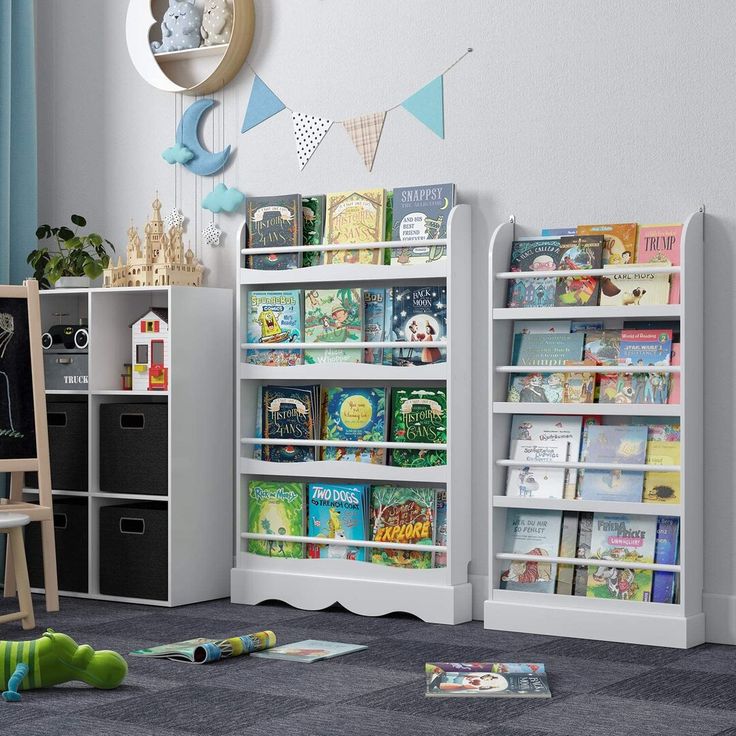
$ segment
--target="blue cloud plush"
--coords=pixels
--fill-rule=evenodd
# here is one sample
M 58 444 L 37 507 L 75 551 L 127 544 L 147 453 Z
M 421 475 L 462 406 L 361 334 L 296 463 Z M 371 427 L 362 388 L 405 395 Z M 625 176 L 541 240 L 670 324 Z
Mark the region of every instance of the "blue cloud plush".
M 232 212 L 239 208 L 245 199 L 245 195 L 236 188 L 229 188 L 224 184 L 220 182 L 204 199 L 202 203 L 202 207 L 215 213 L 223 211 Z
M 162 156 L 167 163 L 172 164 L 178 163 L 180 164 L 184 164 L 188 162 L 194 157 L 194 153 L 188 148 L 179 143 L 178 143 L 173 146 L 168 148 L 162 152 Z

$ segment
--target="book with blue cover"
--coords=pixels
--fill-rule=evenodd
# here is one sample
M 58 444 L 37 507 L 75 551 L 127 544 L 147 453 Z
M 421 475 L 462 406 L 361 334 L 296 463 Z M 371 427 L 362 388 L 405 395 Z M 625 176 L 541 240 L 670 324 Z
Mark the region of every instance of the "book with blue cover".
M 664 564 L 677 564 L 679 540 L 679 518 L 675 517 L 659 516 L 657 525 L 654 562 Z M 664 571 L 654 571 L 652 586 L 652 601 L 662 603 L 673 603 L 675 597 L 676 573 Z
M 301 301 L 301 291 L 297 290 L 287 291 L 252 291 L 248 293 L 248 309 L 247 342 L 271 345 L 280 345 L 284 343 L 302 342 Z M 302 360 L 302 351 L 277 348 L 271 350 L 246 350 L 246 362 L 256 364 L 274 366 L 288 366 L 300 364 Z
M 262 386 L 262 407 L 261 430 L 264 439 L 292 440 L 315 440 L 318 414 L 315 404 L 318 387 L 308 386 Z M 300 462 L 315 460 L 315 448 L 310 446 L 294 445 L 275 445 L 263 444 L 261 451 L 263 460 L 275 462 Z
M 364 342 L 383 342 L 385 333 L 386 289 L 382 288 L 363 288 L 364 310 L 363 322 L 364 326 Z M 383 364 L 384 348 L 366 348 L 364 352 L 364 363 L 378 365 Z
M 447 303 L 445 286 L 429 284 L 392 287 L 392 325 L 389 340 L 408 343 L 406 347 L 392 349 L 393 365 L 397 366 L 414 365 L 424 365 L 446 361 L 446 352 L 445 347 L 447 331 Z
M 604 240 L 602 235 L 598 236 L 565 236 L 560 238 L 560 250 L 558 266 L 559 271 L 582 271 L 601 268 L 601 264 L 603 244 Z M 599 277 L 582 275 L 562 277 L 557 281 L 554 305 L 560 307 L 593 305 L 597 303 L 599 284 Z
M 512 245 L 510 270 L 524 272 L 534 271 L 543 274 L 555 271 L 558 267 L 560 248 L 559 238 L 541 238 L 537 239 L 514 241 Z M 557 279 L 552 275 L 537 278 L 513 279 L 509 281 L 507 301 L 507 306 L 515 308 L 528 307 L 549 307 L 554 306 Z
M 360 484 L 352 485 L 317 483 L 309 483 L 307 492 L 308 537 L 342 540 L 366 540 L 368 528 L 369 494 L 369 486 Z M 363 561 L 367 560 L 366 547 L 355 547 L 333 544 L 308 544 L 307 549 L 307 557 L 315 558 L 341 559 Z

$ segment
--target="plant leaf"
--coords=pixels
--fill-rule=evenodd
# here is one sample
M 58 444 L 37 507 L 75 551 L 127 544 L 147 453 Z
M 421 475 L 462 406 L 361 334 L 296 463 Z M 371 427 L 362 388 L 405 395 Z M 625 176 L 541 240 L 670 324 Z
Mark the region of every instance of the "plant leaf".
M 73 224 L 77 226 L 82 227 L 86 226 L 87 221 L 84 217 L 76 214 L 72 214 L 70 219 Z
M 102 274 L 103 268 L 100 264 L 95 261 L 90 260 L 85 264 L 83 269 L 85 275 L 92 279 L 96 279 Z
M 63 225 L 62 227 L 58 228 L 57 234 L 59 238 L 63 241 L 68 241 L 75 237 L 73 231 Z

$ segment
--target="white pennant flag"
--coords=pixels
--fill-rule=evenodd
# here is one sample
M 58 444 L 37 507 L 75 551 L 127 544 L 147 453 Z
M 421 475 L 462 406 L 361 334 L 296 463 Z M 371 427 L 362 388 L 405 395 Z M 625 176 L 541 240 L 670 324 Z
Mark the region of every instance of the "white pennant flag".
M 343 125 L 359 153 L 367 169 L 371 172 L 386 115 L 385 111 L 362 116 L 345 121 Z
M 293 129 L 300 166 L 300 171 L 304 168 L 320 143 L 332 125 L 332 121 L 327 119 L 322 118 L 293 111 L 292 115 Z

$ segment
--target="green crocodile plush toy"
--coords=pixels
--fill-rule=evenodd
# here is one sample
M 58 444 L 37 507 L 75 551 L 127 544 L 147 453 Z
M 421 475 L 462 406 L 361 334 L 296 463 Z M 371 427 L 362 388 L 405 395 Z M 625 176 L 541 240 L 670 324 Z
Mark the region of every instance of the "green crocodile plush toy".
M 39 639 L 20 642 L 0 641 L 0 687 L 4 701 L 15 702 L 21 699 L 18 689 L 44 688 L 72 681 L 79 681 L 101 689 L 114 689 L 122 683 L 127 673 L 127 663 L 121 655 L 113 651 L 105 650 L 97 652 L 87 645 L 78 646 L 69 636 L 48 629 Z

